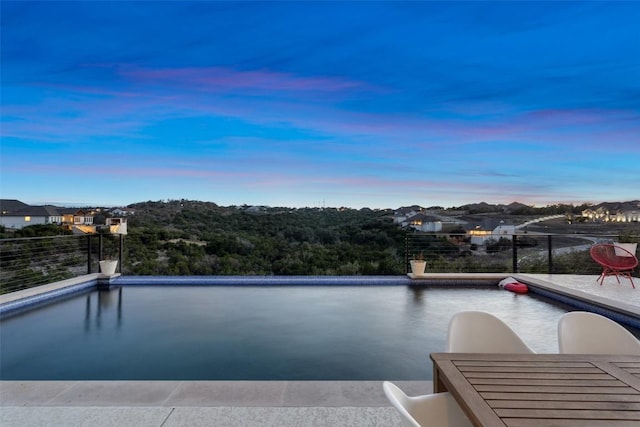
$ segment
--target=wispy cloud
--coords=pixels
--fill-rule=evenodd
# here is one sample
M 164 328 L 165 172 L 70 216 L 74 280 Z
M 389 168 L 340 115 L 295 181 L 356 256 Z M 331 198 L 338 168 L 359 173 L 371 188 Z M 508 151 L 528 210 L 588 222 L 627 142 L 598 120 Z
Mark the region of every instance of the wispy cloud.
M 174 86 L 191 90 L 203 90 L 215 92 L 232 93 L 237 91 L 256 90 L 272 92 L 284 91 L 305 92 L 339 92 L 368 87 L 365 83 L 334 77 L 306 77 L 285 73 L 260 70 L 240 71 L 222 67 L 155 69 L 149 69 L 125 67 L 119 70 L 119 74 L 131 80 L 135 83 L 149 85 L 160 85 L 164 88 Z

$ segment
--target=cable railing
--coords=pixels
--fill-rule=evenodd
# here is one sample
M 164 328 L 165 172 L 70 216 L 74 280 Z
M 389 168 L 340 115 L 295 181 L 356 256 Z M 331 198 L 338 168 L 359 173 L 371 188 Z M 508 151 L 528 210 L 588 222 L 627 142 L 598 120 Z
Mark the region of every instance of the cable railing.
M 21 238 L 0 239 L 0 294 L 12 292 L 58 281 L 72 278 L 98 271 L 99 261 L 106 258 L 121 259 L 122 236 L 98 235 L 73 235 Z
M 463 234 L 412 232 L 405 236 L 405 258 L 406 272 L 410 271 L 409 263 L 410 259 L 423 258 L 427 263 L 426 272 L 443 273 L 463 272 L 520 273 L 578 274 L 599 274 L 602 270 L 590 257 L 589 250 L 594 243 L 621 241 L 621 236 L 610 234 L 528 234 L 482 235 L 478 236 Z M 625 235 L 624 239 L 640 243 L 640 235 Z
M 396 273 L 401 274 L 409 272 L 409 260 L 420 255 L 427 261 L 426 273 L 540 273 L 598 275 L 602 269 L 590 258 L 589 249 L 595 243 L 620 241 L 619 235 L 546 234 L 525 234 L 494 236 L 470 236 L 466 234 L 428 233 L 406 233 L 404 248 L 397 248 L 398 255 L 404 253 L 405 269 Z M 122 272 L 124 247 L 123 235 L 95 234 L 91 235 L 0 239 L 0 293 L 6 293 L 93 273 L 99 272 L 99 260 L 118 259 L 118 272 Z M 125 265 L 125 274 L 136 274 L 132 266 L 142 261 L 143 255 L 136 257 L 135 253 L 127 253 L 129 264 Z M 640 242 L 640 235 L 625 235 L 627 241 Z

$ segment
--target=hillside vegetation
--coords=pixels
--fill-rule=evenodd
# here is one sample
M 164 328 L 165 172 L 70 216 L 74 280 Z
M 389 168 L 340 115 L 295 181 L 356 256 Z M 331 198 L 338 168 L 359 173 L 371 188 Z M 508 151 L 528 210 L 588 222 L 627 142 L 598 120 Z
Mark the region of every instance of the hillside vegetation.
M 373 211 L 369 209 L 313 209 L 263 208 L 254 210 L 220 207 L 212 203 L 181 200 L 165 202 L 147 202 L 133 205 L 137 213 L 129 219 L 129 233 L 126 237 L 125 274 L 187 275 L 229 275 L 233 274 L 278 275 L 378 275 L 400 274 L 404 273 L 404 231 L 392 222 L 390 211 Z
M 126 238 L 123 273 L 137 275 L 397 275 L 406 273 L 405 245 L 406 230 L 393 223 L 391 210 L 316 208 L 275 208 L 221 207 L 214 203 L 184 200 L 131 204 L 137 213 L 129 218 L 129 233 Z M 445 235 L 428 237 L 424 247 L 431 271 L 453 272 L 478 271 L 509 272 L 511 268 L 511 258 L 509 254 L 492 253 L 483 257 L 464 249 L 464 244 L 458 239 Z M 533 227 L 537 232 L 580 233 L 587 227 L 591 233 L 620 232 L 638 234 L 639 224 L 615 225 L 602 225 L 568 224 L 564 221 L 556 220 L 546 225 L 541 223 Z M 587 252 L 579 255 L 581 260 L 568 259 L 578 254 L 557 257 L 556 261 L 569 267 L 573 265 L 583 269 L 592 265 Z M 541 215 L 571 211 L 566 205 L 541 208 Z M 526 269 L 535 271 L 546 269 L 547 261 L 541 258 L 532 265 L 530 260 Z M 512 217 L 536 214 L 530 210 L 520 208 L 518 214 L 511 213 Z M 498 210 L 504 215 L 504 207 L 498 206 Z M 464 232 L 460 229 L 449 232 Z M 482 210 L 488 210 L 486 203 Z

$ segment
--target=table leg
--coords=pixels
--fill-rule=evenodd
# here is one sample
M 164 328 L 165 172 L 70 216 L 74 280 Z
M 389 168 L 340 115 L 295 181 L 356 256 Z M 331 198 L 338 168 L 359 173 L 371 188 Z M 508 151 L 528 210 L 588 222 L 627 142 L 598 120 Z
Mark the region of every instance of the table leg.
M 446 387 L 442 381 L 441 381 L 439 372 L 438 368 L 437 368 L 434 363 L 433 372 L 433 392 L 435 393 L 439 393 L 446 392 L 448 391 Z

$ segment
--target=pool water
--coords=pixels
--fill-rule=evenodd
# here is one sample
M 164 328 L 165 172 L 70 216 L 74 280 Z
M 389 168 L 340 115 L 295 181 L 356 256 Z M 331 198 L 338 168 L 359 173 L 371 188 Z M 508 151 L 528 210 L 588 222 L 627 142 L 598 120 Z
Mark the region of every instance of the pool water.
M 557 352 L 556 324 L 560 316 L 570 310 L 567 306 L 533 295 L 518 295 L 492 287 L 323 286 L 280 287 L 126 286 L 108 291 L 94 291 L 8 318 L 0 322 L 0 379 L 5 380 L 391 380 L 430 380 L 432 375 L 429 353 L 444 351 L 448 321 L 455 312 L 466 310 L 487 310 L 508 322 L 537 352 Z

